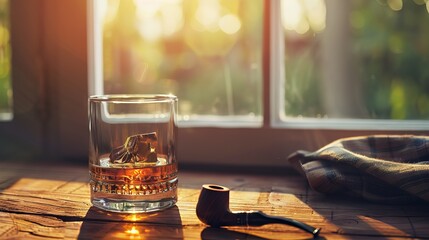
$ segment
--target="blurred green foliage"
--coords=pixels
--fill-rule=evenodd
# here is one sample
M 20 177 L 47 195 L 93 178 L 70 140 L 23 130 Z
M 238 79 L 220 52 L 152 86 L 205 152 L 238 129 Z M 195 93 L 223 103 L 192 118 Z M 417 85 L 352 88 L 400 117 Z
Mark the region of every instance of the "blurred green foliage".
M 12 108 L 12 101 L 11 78 L 11 51 L 10 42 L 9 19 L 9 0 L 0 0 L 0 113 L 6 113 L 11 112 Z
M 352 45 L 353 56 L 357 71 L 349 74 L 357 74 L 357 80 L 362 81 L 364 105 L 371 119 L 429 119 L 429 26 L 428 28 L 429 14 L 424 0 L 402 0 L 392 1 L 383 0 L 371 1 L 355 0 L 350 2 L 350 25 L 353 40 Z M 321 33 L 308 32 L 298 38 L 293 32 L 286 31 L 286 84 L 285 111 L 289 116 L 323 117 L 325 113 L 322 102 L 322 95 L 320 91 L 322 72 L 320 61 Z M 402 3 L 402 8 L 396 11 L 391 8 L 391 2 Z
M 186 115 L 200 114 L 231 115 L 249 115 L 253 116 L 262 114 L 262 13 L 263 0 L 254 0 L 251 5 L 245 0 L 220 0 L 218 8 L 215 1 L 184 0 L 179 5 L 180 11 L 183 15 L 177 14 L 173 21 L 183 24 L 173 34 L 157 36 L 155 30 L 163 33 L 162 24 L 173 18 L 174 6 L 167 2 L 148 20 L 143 16 L 139 16 L 140 8 L 133 0 L 121 0 L 115 15 L 110 22 L 106 21 L 103 32 L 103 57 L 105 93 L 119 93 L 123 94 L 134 93 L 171 93 L 178 96 L 180 113 Z M 233 34 L 227 34 L 215 26 L 204 26 L 203 22 L 227 16 L 237 16 L 241 23 L 239 31 Z M 214 4 L 204 16 L 202 23 L 198 21 L 198 11 L 204 10 L 204 4 Z M 159 28 L 153 30 L 151 36 L 150 28 L 159 23 Z M 153 21 L 152 25 L 145 25 L 145 21 Z M 170 12 L 169 16 L 162 15 L 166 11 Z

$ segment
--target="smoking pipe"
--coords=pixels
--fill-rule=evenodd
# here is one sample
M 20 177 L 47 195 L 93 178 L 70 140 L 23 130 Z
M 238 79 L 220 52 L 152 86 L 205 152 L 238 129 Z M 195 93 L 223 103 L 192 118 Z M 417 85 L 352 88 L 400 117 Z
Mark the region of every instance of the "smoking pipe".
M 197 217 L 204 223 L 213 227 L 228 226 L 261 226 L 267 224 L 284 224 L 296 227 L 307 232 L 312 234 L 314 238 L 318 235 L 321 229 L 319 228 L 315 228 L 306 224 L 289 218 L 270 216 L 259 211 L 237 212 L 231 212 L 229 208 L 229 189 L 220 185 L 210 184 L 204 184 L 202 188 L 196 208 Z

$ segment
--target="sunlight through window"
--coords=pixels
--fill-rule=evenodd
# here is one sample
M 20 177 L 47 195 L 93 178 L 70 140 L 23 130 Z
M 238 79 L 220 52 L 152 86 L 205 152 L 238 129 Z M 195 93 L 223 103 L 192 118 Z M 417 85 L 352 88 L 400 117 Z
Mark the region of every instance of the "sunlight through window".
M 171 93 L 179 96 L 180 120 L 185 121 L 196 119 L 216 119 L 220 117 L 238 118 L 259 125 L 262 120 L 262 50 L 263 0 L 249 2 L 236 0 L 162 0 L 156 1 L 146 0 L 111 0 L 107 1 L 93 1 L 100 12 L 97 22 L 101 28 L 103 77 L 105 94 L 123 93 Z

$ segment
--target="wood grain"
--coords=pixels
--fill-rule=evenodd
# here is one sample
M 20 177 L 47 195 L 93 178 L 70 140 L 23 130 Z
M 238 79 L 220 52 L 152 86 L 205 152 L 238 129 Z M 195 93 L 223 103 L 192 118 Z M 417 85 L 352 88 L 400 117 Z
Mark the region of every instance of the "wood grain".
M 44 166 L 32 167 L 0 163 L 0 238 L 27 239 L 139 239 L 308 239 L 312 236 L 289 226 L 274 224 L 261 227 L 245 227 L 211 228 L 200 222 L 196 216 L 195 209 L 202 183 L 214 183 L 230 188 L 230 210 L 237 211 L 259 210 L 271 215 L 293 218 L 313 226 L 322 228 L 321 237 L 329 239 L 348 239 L 429 238 L 429 205 L 387 205 L 370 203 L 348 198 L 321 195 L 312 191 L 299 175 L 275 176 L 263 176 L 240 174 L 221 174 L 188 172 L 182 171 L 179 176 L 179 200 L 176 206 L 161 212 L 144 214 L 130 214 L 110 213 L 92 207 L 89 200 L 88 171 L 85 167 L 48 167 Z

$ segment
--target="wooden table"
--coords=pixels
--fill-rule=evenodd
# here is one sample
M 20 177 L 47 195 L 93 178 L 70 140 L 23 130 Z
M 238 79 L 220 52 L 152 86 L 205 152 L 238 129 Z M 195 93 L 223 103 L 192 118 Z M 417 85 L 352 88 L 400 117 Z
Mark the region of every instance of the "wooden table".
M 323 196 L 309 189 L 305 181 L 301 176 L 292 173 L 274 176 L 247 174 L 230 174 L 180 171 L 179 200 L 176 206 L 162 212 L 143 214 L 120 214 L 105 212 L 92 207 L 89 200 L 88 171 L 86 167 L 69 166 L 65 167 L 50 167 L 25 164 L 0 163 L 0 239 L 312 239 L 311 235 L 300 230 L 285 225 L 273 224 L 260 227 L 243 227 L 211 228 L 198 221 L 195 211 L 196 203 L 203 183 L 214 183 L 231 188 L 230 201 L 231 211 L 260 210 L 271 215 L 293 218 L 322 229 L 320 239 L 351 239 L 429 238 L 429 205 L 386 205 L 369 203 L 355 199 Z

